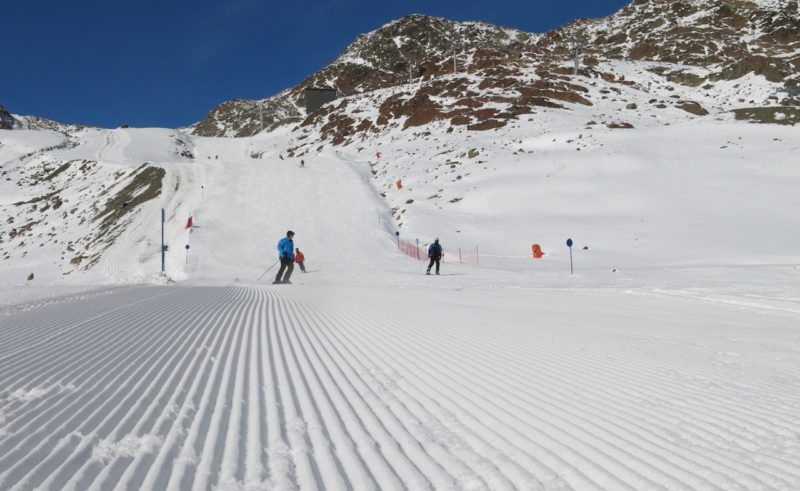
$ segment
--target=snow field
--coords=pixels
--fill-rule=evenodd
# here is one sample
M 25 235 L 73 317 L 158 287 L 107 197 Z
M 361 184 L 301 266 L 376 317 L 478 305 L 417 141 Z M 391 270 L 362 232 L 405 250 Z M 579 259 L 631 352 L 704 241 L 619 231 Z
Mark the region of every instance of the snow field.
M 80 301 L 20 309 L 0 319 L 0 488 L 103 489 L 115 488 L 180 489 L 330 488 L 583 489 L 792 489 L 800 485 L 800 419 L 797 414 L 800 348 L 795 330 L 797 313 L 717 305 L 667 296 L 589 290 L 489 293 L 418 290 L 403 293 L 412 310 L 385 303 L 385 291 L 353 287 L 334 295 L 328 288 L 240 287 L 153 287 L 128 287 Z
M 438 235 L 451 258 L 455 248 L 472 249 L 478 244 L 486 259 L 481 266 L 510 271 L 562 271 L 569 268 L 569 253 L 564 244 L 568 236 L 574 239 L 583 271 L 634 270 L 653 266 L 692 267 L 744 264 L 795 264 L 795 238 L 789 231 L 799 226 L 796 215 L 779 212 L 796 206 L 797 169 L 793 155 L 799 146 L 794 129 L 717 121 L 692 122 L 632 130 L 574 129 L 589 120 L 601 120 L 590 109 L 574 108 L 575 114 L 551 119 L 542 114 L 536 122 L 505 130 L 502 140 L 511 143 L 505 148 L 492 142 L 493 135 L 474 135 L 465 143 L 462 135 L 439 135 L 422 145 L 408 136 L 395 143 L 384 142 L 380 148 L 388 162 L 375 183 L 387 194 L 387 200 L 402 210 L 402 236 L 429 240 Z M 542 261 L 528 261 L 532 243 L 540 243 L 546 255 Z M 435 157 L 423 145 L 442 147 L 443 156 Z M 460 162 L 454 170 L 439 170 L 447 160 Z M 404 188 L 399 191 L 392 185 L 397 178 L 403 178 Z M 470 148 L 482 152 L 473 158 L 463 156 Z
M 64 191 L 102 185 L 109 175 L 150 163 L 166 170 L 161 196 L 140 207 L 94 269 L 63 276 L 49 248 L 5 242 L 14 256 L 0 270 L 0 489 L 670 489 L 800 489 L 800 350 L 796 239 L 797 137 L 793 128 L 736 123 L 720 114 L 699 120 L 673 107 L 661 111 L 648 106 L 647 76 L 619 63 L 618 70 L 641 85 L 596 106 L 543 111 L 494 132 L 452 132 L 433 122 L 430 135 L 395 128 L 343 147 L 318 149 L 317 136 L 284 129 L 249 139 L 193 138 L 168 129 L 80 130 L 71 135 L 17 131 L 0 133 L 3 168 L 18 173 L 48 160 L 96 159 L 100 170 Z M 294 287 L 267 286 L 277 269 L 256 280 L 276 259 L 275 244 L 288 228 L 294 230 L 311 274 L 293 273 Z M 424 264 L 399 254 L 393 240 L 396 229 L 404 240 L 441 238 L 446 254 L 441 277 L 425 277 Z M 167 283 L 159 274 L 160 208 L 167 209 L 167 276 L 182 285 L 93 287 L 98 284 Z M 0 181 L 1 205 L 42 194 Z M 455 264 L 457 247 L 471 250 L 477 244 L 482 252 L 480 266 Z M 573 237 L 576 275 L 570 276 L 565 238 Z M 548 254 L 539 262 L 528 257 L 534 241 Z M 637 129 L 612 130 L 604 122 L 633 122 Z M 92 229 L 89 223 L 66 231 L 78 237 Z M 770 84 L 753 83 L 753 92 L 767 94 Z M 375 108 L 352 102 L 354 114 Z M 182 227 L 190 215 L 196 226 L 191 232 Z M 19 287 L 31 270 L 37 280 Z M 642 109 L 622 113 L 631 101 Z

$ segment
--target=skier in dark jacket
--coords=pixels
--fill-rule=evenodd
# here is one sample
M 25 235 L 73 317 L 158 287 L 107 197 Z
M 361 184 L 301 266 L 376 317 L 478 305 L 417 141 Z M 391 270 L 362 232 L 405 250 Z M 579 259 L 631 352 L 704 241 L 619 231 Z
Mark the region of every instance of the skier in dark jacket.
M 434 264 L 436 265 L 436 275 L 439 275 L 440 263 L 441 258 L 443 254 L 442 248 L 439 242 L 439 238 L 435 238 L 434 243 L 430 244 L 428 251 L 428 257 L 430 258 L 430 262 L 427 269 L 426 275 L 430 275 L 430 271 Z
M 293 270 L 295 258 L 293 240 L 294 232 L 289 230 L 284 238 L 280 240 L 277 247 L 281 264 L 280 268 L 273 283 L 274 284 L 292 284 L 289 280 Z M 284 271 L 286 272 L 284 277 Z

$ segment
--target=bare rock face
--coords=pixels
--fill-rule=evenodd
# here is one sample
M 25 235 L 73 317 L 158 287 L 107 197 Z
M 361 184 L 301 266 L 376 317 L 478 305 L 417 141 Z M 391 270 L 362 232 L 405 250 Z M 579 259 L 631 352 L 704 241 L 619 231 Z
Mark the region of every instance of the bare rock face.
M 800 109 L 796 107 L 787 107 L 761 107 L 736 109 L 732 111 L 737 120 L 749 121 L 755 123 L 767 124 L 794 125 L 800 124 Z
M 783 59 L 756 55 L 746 57 L 727 66 L 719 72 L 710 77 L 711 80 L 735 80 L 751 73 L 758 75 L 762 75 L 768 80 L 772 82 L 780 82 L 786 79 L 793 71 L 791 64 Z
M 13 129 L 16 125 L 17 121 L 1 104 L 0 106 L 0 129 Z
M 704 116 L 710 113 L 698 103 L 694 101 L 681 101 L 675 106 L 691 114 L 699 116 Z

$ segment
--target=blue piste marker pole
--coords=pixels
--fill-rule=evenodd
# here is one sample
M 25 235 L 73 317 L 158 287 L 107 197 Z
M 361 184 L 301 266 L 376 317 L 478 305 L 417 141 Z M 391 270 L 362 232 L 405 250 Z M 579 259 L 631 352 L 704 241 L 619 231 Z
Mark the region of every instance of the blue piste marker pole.
M 572 249 L 573 242 L 571 238 L 568 238 L 566 243 L 569 248 L 570 256 L 570 263 L 571 275 L 574 274 L 573 264 Z
M 164 235 L 165 213 L 165 209 L 162 208 L 161 211 L 161 273 L 164 274 L 165 272 L 165 258 Z
M 187 244 L 185 245 L 186 253 L 186 265 L 188 265 L 188 258 L 190 246 L 191 245 Z
M 397 242 L 398 250 L 400 250 L 400 238 L 399 240 L 400 232 L 398 231 L 396 231 Z

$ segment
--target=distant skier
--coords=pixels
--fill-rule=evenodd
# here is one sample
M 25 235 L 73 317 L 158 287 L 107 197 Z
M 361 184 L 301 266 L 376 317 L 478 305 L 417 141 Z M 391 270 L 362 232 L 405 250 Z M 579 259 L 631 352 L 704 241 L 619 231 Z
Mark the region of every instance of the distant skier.
M 279 241 L 277 248 L 281 265 L 273 284 L 291 284 L 290 279 L 293 270 L 295 258 L 293 240 L 294 232 L 290 230 L 286 232 L 286 236 Z M 284 277 L 284 271 L 286 272 Z
M 426 274 L 429 275 L 432 267 L 435 263 L 436 269 L 435 274 L 439 276 L 440 262 L 441 258 L 443 254 L 441 245 L 439 243 L 439 238 L 435 238 L 435 241 L 429 246 L 428 253 L 428 257 L 430 258 L 430 262 L 427 268 Z
M 300 165 L 300 166 L 302 169 L 305 165 L 304 160 L 301 160 Z
M 298 247 L 296 250 L 295 259 L 295 261 L 298 265 L 303 273 L 307 273 L 304 264 L 304 255 Z

